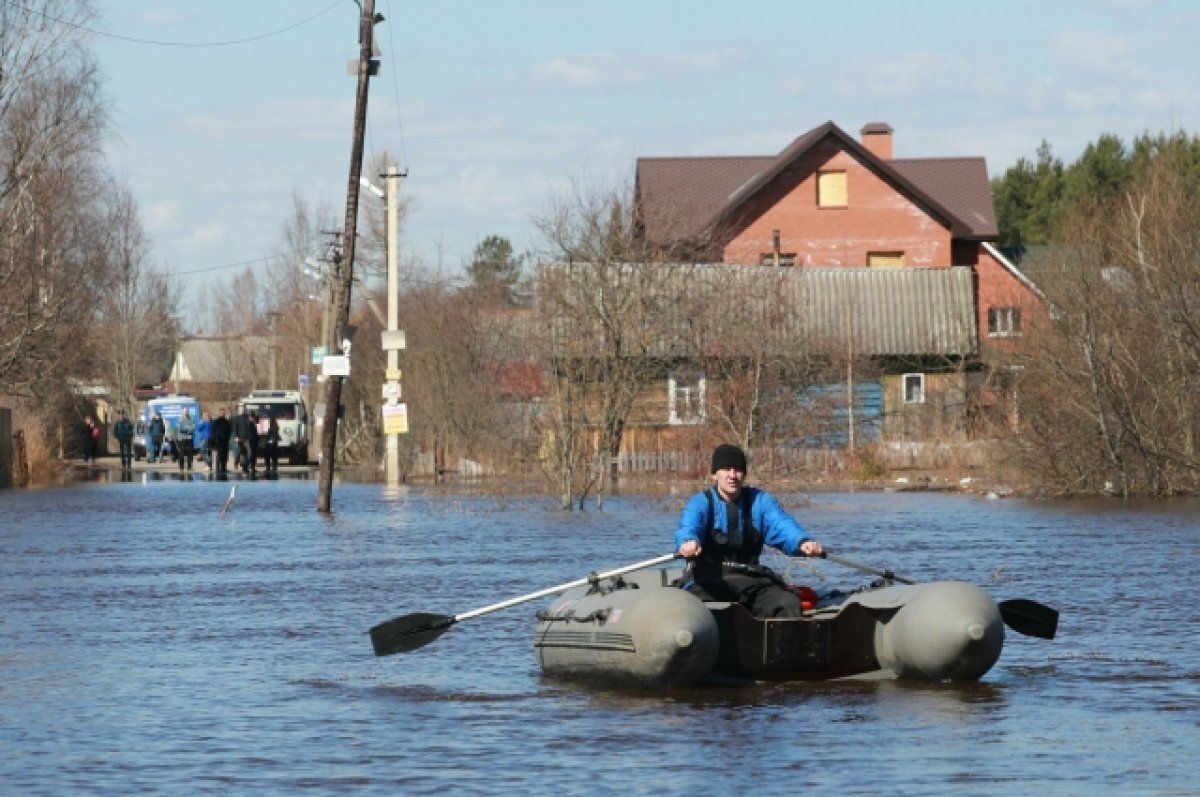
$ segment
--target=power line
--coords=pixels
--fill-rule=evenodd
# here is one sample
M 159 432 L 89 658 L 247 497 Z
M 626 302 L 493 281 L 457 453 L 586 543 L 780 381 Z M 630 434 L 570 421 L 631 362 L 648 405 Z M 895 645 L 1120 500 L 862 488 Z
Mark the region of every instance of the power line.
M 267 263 L 280 256 L 277 254 L 273 254 L 249 260 L 242 261 L 216 266 L 198 268 L 173 272 L 177 276 L 185 276 L 216 271 Z
M 231 40 L 204 42 L 182 42 L 147 39 L 116 34 L 77 24 L 32 8 L 15 0 L 5 0 L 31 14 L 37 14 L 53 22 L 94 35 L 126 42 L 151 46 L 193 48 L 221 47 L 254 42 L 280 35 L 305 25 L 324 15 L 338 6 L 343 4 L 344 0 L 337 0 L 330 6 L 303 20 L 273 31 L 243 38 Z

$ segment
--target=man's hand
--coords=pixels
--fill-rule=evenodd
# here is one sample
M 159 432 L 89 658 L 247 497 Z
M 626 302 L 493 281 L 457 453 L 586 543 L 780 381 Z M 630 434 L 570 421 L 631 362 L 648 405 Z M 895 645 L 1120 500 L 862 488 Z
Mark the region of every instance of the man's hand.
M 800 550 L 805 556 L 812 557 L 819 557 L 823 552 L 823 547 L 818 541 L 809 539 L 803 542 L 800 546 Z
M 679 547 L 679 554 L 685 558 L 691 559 L 699 556 L 701 552 L 701 546 L 696 540 L 688 540 Z

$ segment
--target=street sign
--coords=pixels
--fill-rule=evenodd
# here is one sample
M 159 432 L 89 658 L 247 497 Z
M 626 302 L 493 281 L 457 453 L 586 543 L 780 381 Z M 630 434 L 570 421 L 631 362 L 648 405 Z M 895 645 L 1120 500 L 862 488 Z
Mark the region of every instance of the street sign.
M 407 405 L 403 403 L 392 405 L 386 405 L 382 408 L 383 416 L 384 434 L 406 434 L 408 430 Z
M 381 346 L 384 351 L 396 351 L 405 349 L 406 345 L 405 334 L 404 330 L 385 330 L 381 332 Z
M 350 376 L 350 357 L 343 355 L 326 355 L 321 362 L 323 375 L 332 376 L 346 377 Z

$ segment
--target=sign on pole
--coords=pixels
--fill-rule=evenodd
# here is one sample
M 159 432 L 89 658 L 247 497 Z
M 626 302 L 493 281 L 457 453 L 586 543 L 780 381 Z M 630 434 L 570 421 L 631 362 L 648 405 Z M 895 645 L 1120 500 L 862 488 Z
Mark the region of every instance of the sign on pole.
M 383 421 L 385 434 L 407 434 L 408 428 L 407 407 L 405 403 L 400 403 L 392 405 L 383 405 Z

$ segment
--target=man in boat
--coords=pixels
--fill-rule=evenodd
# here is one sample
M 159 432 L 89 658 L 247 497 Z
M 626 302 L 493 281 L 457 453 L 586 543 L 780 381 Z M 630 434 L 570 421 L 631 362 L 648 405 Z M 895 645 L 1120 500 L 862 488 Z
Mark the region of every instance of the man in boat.
M 691 498 L 683 510 L 675 536 L 676 551 L 690 561 L 680 586 L 704 600 L 739 602 L 757 617 L 797 617 L 801 615 L 800 599 L 775 575 L 759 566 L 759 557 L 765 544 L 791 556 L 819 556 L 823 549 L 819 542 L 809 537 L 797 521 L 780 506 L 776 499 L 764 490 L 744 486 L 747 470 L 745 451 L 735 445 L 721 444 L 712 453 L 711 472 L 714 485 Z M 750 571 L 740 570 L 735 565 L 750 566 Z

